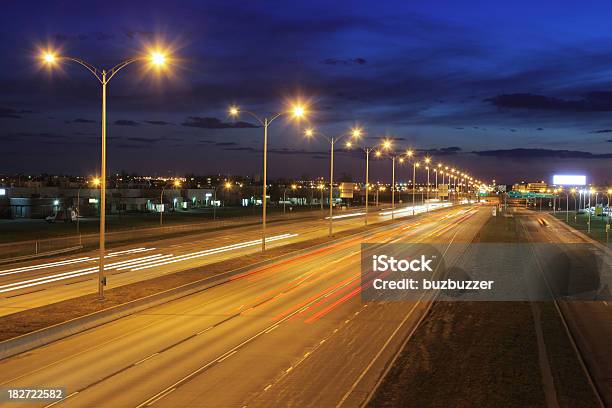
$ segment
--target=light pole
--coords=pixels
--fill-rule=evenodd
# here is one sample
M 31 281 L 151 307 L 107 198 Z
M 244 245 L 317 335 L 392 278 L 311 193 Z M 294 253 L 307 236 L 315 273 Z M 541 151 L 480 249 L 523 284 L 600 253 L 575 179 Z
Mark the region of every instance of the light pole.
M 218 189 L 222 186 L 226 189 L 231 189 L 232 184 L 228 181 L 227 181 L 222 185 L 218 184 L 215 188 L 214 190 L 213 207 L 213 220 L 216 220 L 216 216 L 217 198 L 217 193 Z
M 284 188 L 283 201 L 283 214 L 286 214 L 286 207 L 285 209 L 286 203 L 286 195 L 287 187 Z M 292 184 L 291 187 L 292 190 L 296 190 L 297 188 L 298 187 L 294 184 Z
M 612 189 L 608 189 L 607 192 L 607 207 L 606 220 L 607 218 L 606 227 L 606 242 L 609 242 L 610 220 L 611 217 L 612 219 L 612 213 L 610 207 L 610 199 L 612 195 Z
M 416 187 L 416 170 L 420 165 L 420 163 L 414 160 L 413 165 L 413 182 L 412 201 L 412 209 L 413 217 L 415 214 L 415 205 Z
M 429 164 L 432 160 L 428 157 L 424 158 L 425 165 L 426 163 L 427 177 L 426 196 L 427 198 L 426 210 L 428 213 L 429 209 L 429 200 L 430 180 L 430 169 Z
M 149 61 L 150 65 L 158 69 L 167 64 L 167 57 L 162 51 L 151 51 L 147 57 L 143 56 L 127 59 L 114 66 L 108 70 L 98 68 L 81 59 L 72 57 L 56 55 L 54 51 L 47 51 L 42 56 L 42 61 L 47 65 L 52 67 L 60 61 L 67 61 L 76 62 L 91 72 L 102 86 L 101 138 L 100 208 L 99 249 L 98 288 L 98 296 L 99 300 L 104 300 L 104 287 L 106 284 L 106 278 L 104 274 L 105 248 L 106 186 L 106 110 L 107 86 L 111 79 L 123 68 L 135 62 Z
M 238 117 L 241 112 L 244 112 L 256 119 L 264 129 L 263 154 L 263 181 L 262 204 L 262 252 L 265 251 L 266 237 L 266 220 L 267 198 L 267 160 L 268 128 L 273 121 L 283 115 L 287 114 L 291 114 L 294 118 L 299 119 L 305 115 L 306 111 L 305 107 L 298 103 L 289 110 L 280 112 L 269 118 L 267 117 L 262 118 L 250 111 L 242 110 L 236 106 L 231 106 L 229 109 L 229 114 L 233 117 Z
M 399 154 L 392 153 L 387 155 L 392 159 L 392 172 L 391 195 L 391 205 L 392 203 L 391 216 L 392 220 L 394 220 L 395 206 L 395 191 L 396 187 L 395 178 L 395 170 L 396 158 L 400 163 L 404 163 L 404 159 L 403 155 Z M 392 149 L 393 145 L 391 140 L 385 139 L 382 143 L 381 149 L 388 152 Z M 383 156 L 381 150 L 376 150 L 376 156 L 379 157 Z
M 321 183 L 318 187 L 318 188 L 320 191 L 320 208 L 322 212 L 323 210 L 323 195 L 324 187 L 326 187 L 322 184 Z
M 370 184 L 369 183 L 369 159 L 370 153 L 376 150 L 374 147 L 362 147 L 362 149 L 365 153 L 366 159 L 365 187 L 365 221 L 364 219 L 365 225 L 368 225 L 369 201 Z M 346 147 L 352 147 L 352 142 L 347 140 Z M 359 127 L 359 134 L 357 138 L 361 137 L 362 131 Z
M 161 192 L 160 197 L 160 227 L 164 226 L 163 225 L 163 214 L 164 210 L 163 205 L 164 207 L 163 199 L 164 191 L 166 186 L 166 182 L 164 182 Z M 181 184 L 179 180 L 174 180 L 173 183 L 173 187 L 180 187 Z
M 315 135 L 319 135 L 327 140 L 330 144 L 330 181 L 329 204 L 329 230 L 328 235 L 331 236 L 333 231 L 333 186 L 334 164 L 334 147 L 336 142 L 338 142 L 348 135 L 346 134 L 342 134 L 337 137 L 329 137 L 320 131 L 316 132 L 311 128 L 305 130 L 304 134 L 307 138 L 311 138 L 315 136 Z M 361 134 L 361 130 L 358 128 L 353 128 L 351 131 L 351 137 L 358 138 Z

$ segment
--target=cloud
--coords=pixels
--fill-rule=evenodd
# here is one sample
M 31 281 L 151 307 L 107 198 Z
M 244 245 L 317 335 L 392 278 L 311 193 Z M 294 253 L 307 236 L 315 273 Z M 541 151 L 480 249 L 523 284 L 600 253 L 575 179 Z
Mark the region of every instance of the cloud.
M 352 65 L 364 65 L 368 62 L 364 58 L 344 59 L 332 58 L 328 58 L 323 61 L 324 64 L 331 65 L 341 65 L 345 66 Z
M 28 114 L 35 113 L 34 111 L 28 110 L 18 110 L 13 108 L 7 107 L 0 107 L 0 118 L 11 118 L 18 119 L 22 117 L 22 114 Z
M 588 133 L 597 134 L 612 133 L 612 129 L 602 129 L 600 130 L 595 130 Z
M 117 120 L 113 123 L 116 125 L 123 126 L 132 126 L 132 127 L 141 125 L 138 122 L 130 120 Z
M 80 118 L 78 118 L 71 121 L 66 121 L 66 123 L 97 123 L 97 121 L 88 119 Z
M 235 142 L 216 142 L 215 145 L 218 146 L 234 146 L 238 144 Z
M 558 111 L 585 112 L 607 112 L 612 111 L 612 92 L 602 91 L 586 93 L 582 99 L 569 100 L 541 95 L 526 93 L 503 94 L 483 100 L 499 108 L 539 110 Z
M 519 159 L 533 159 L 546 158 L 569 159 L 607 159 L 612 158 L 612 153 L 595 154 L 590 152 L 565 150 L 539 149 L 533 149 L 518 148 L 514 149 L 498 150 L 475 151 L 471 152 L 477 155 L 500 158 Z
M 216 129 L 239 128 L 257 128 L 258 126 L 252 124 L 247 122 L 238 121 L 229 123 L 223 122 L 216 118 L 209 117 L 205 117 L 189 116 L 182 126 L 202 128 L 209 129 Z
M 139 143 L 156 143 L 165 139 L 161 138 L 155 138 L 135 137 L 127 137 L 126 140 Z
M 158 125 L 163 126 L 172 124 L 172 123 L 164 121 L 154 120 L 149 120 L 151 121 L 146 121 L 144 122 L 150 124 L 154 125 Z
M 439 156 L 444 156 L 455 155 L 461 152 L 462 148 L 455 146 L 450 146 L 452 147 L 447 147 L 431 149 L 423 150 L 419 149 L 418 151 L 430 154 L 430 155 Z

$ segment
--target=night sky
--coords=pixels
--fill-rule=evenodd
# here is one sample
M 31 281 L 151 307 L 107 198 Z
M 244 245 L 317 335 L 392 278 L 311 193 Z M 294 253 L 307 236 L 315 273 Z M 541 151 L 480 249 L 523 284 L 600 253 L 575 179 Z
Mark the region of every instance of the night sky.
M 593 182 L 612 184 L 612 84 L 612 2 L 520 1 L 242 1 L 118 2 L 24 1 L 4 4 L 0 20 L 0 114 L 1 172 L 99 174 L 100 88 L 91 74 L 77 64 L 63 63 L 54 72 L 42 67 L 36 56 L 50 45 L 99 67 L 109 67 L 151 45 L 165 43 L 172 56 L 170 69 L 160 75 L 135 63 L 119 73 L 108 86 L 108 170 L 160 175 L 207 174 L 253 175 L 261 171 L 262 130 L 246 115 L 237 123 L 227 116 L 227 106 L 234 103 L 264 115 L 282 111 L 295 95 L 310 104 L 310 124 L 331 135 L 339 134 L 359 123 L 368 132 L 364 144 L 375 145 L 382 136 L 393 137 L 398 148 L 412 147 L 441 161 L 470 170 L 477 177 L 509 183 L 524 180 L 550 180 L 552 173 L 586 173 Z M 327 143 L 307 140 L 300 134 L 306 125 L 280 119 L 270 127 L 270 176 L 318 177 L 328 174 Z M 340 152 L 336 159 L 336 175 L 346 173 L 361 181 L 365 170 L 362 152 Z M 380 160 L 372 164 L 373 178 L 390 179 L 390 160 Z M 406 180 L 411 172 L 400 169 L 400 178 Z

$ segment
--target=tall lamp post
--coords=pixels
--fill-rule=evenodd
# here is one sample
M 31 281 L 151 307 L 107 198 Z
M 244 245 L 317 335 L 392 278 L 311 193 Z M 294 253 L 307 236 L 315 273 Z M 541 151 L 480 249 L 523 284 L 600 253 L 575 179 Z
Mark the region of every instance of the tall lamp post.
M 369 194 L 371 190 L 369 180 L 369 158 L 371 152 L 376 151 L 376 147 L 362 147 L 362 149 L 365 153 L 366 159 L 365 187 L 365 225 L 369 224 L 368 223 L 369 201 Z M 347 140 L 346 147 L 352 147 L 353 142 Z M 361 130 L 359 137 L 361 136 Z
M 238 117 L 242 111 L 243 112 L 253 117 L 264 129 L 263 158 L 263 181 L 262 204 L 262 240 L 261 244 L 262 252 L 265 251 L 266 241 L 266 221 L 267 199 L 267 163 L 268 127 L 273 121 L 283 115 L 290 114 L 295 118 L 298 119 L 302 118 L 306 113 L 305 107 L 298 103 L 293 105 L 291 109 L 277 113 L 274 116 L 262 118 L 250 111 L 242 110 L 236 106 L 231 106 L 229 109 L 229 114 L 233 117 Z
M 396 188 L 395 177 L 395 170 L 396 158 L 400 163 L 404 163 L 404 159 L 403 155 L 399 154 L 392 153 L 388 155 L 392 161 L 392 172 L 391 195 L 392 206 L 391 211 L 391 217 L 394 221 L 395 205 L 395 192 Z M 382 143 L 381 149 L 388 152 L 392 149 L 393 145 L 391 140 L 386 139 Z M 376 156 L 380 157 L 382 154 L 381 150 L 376 151 Z
M 416 161 L 413 161 L 413 176 L 412 203 L 412 209 L 413 217 L 415 214 L 415 208 L 416 202 L 415 204 L 416 190 L 416 170 L 419 166 L 420 168 L 420 163 Z M 410 152 L 411 154 L 408 156 L 412 156 L 412 152 L 411 150 Z
M 424 161 L 426 165 L 427 175 L 426 198 L 427 199 L 426 210 L 428 213 L 429 209 L 429 201 L 430 181 L 430 169 L 429 165 L 431 161 L 432 160 L 428 157 L 427 156 L 424 160 Z
M 216 216 L 217 198 L 217 193 L 218 189 L 222 186 L 227 190 L 231 189 L 232 184 L 228 181 L 227 181 L 222 185 L 219 184 L 215 187 L 214 191 L 214 195 L 213 200 L 214 201 L 213 206 L 213 220 L 216 220 Z
M 336 142 L 338 142 L 347 136 L 347 134 L 342 134 L 336 137 L 330 137 L 323 133 L 319 131 L 315 132 L 315 129 L 309 128 L 304 131 L 304 135 L 308 138 L 313 138 L 316 134 L 326 139 L 330 144 L 330 181 L 329 204 L 329 230 L 328 235 L 331 236 L 333 232 L 333 187 L 334 165 L 334 147 Z M 361 130 L 358 128 L 352 128 L 350 135 L 353 138 L 358 138 L 361 134 Z
M 163 200 L 164 192 L 166 185 L 166 183 L 163 184 L 160 196 L 160 227 L 164 226 L 163 225 L 163 214 L 164 210 L 163 206 L 164 206 Z M 174 180 L 172 184 L 174 188 L 180 187 L 181 184 L 179 180 Z
M 151 51 L 147 57 L 143 56 L 127 59 L 114 66 L 108 70 L 98 68 L 81 59 L 67 56 L 61 56 L 52 51 L 47 51 L 41 56 L 43 63 L 51 67 L 62 61 L 67 61 L 74 62 L 82 66 L 91 72 L 101 85 L 102 89 L 101 134 L 101 162 L 100 185 L 100 217 L 99 240 L 99 258 L 98 281 L 98 296 L 99 300 L 104 300 L 104 287 L 106 284 L 106 278 L 104 274 L 105 252 L 105 229 L 106 207 L 106 128 L 107 130 L 106 115 L 107 85 L 116 74 L 125 67 L 135 62 L 143 62 L 148 61 L 151 66 L 158 69 L 167 64 L 167 57 L 162 51 Z
M 287 213 L 286 212 L 286 206 L 285 208 L 286 202 L 286 193 L 288 188 L 286 187 L 284 188 L 283 199 L 283 214 Z M 291 188 L 292 190 L 296 190 L 297 189 L 297 185 L 293 184 L 292 183 Z

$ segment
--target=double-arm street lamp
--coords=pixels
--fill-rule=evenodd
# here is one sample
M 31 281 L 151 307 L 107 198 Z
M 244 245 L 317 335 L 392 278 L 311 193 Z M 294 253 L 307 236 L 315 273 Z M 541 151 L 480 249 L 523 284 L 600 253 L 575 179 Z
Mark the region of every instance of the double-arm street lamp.
M 395 207 L 395 192 L 396 188 L 395 177 L 395 169 L 396 159 L 401 163 L 405 162 L 404 155 L 391 152 L 386 154 L 392 159 L 392 174 L 391 193 L 392 203 L 391 216 L 392 220 L 394 219 Z M 378 157 L 382 156 L 382 150 L 389 152 L 393 149 L 392 140 L 385 139 L 382 144 L 381 149 L 376 151 L 376 156 Z
M 145 56 L 140 56 L 127 59 L 109 69 L 100 69 L 89 63 L 81 59 L 67 56 L 62 56 L 52 51 L 47 51 L 42 54 L 41 58 L 44 64 L 52 67 L 63 61 L 67 61 L 74 62 L 82 66 L 92 73 L 102 87 L 101 138 L 100 208 L 99 249 L 98 292 L 98 299 L 104 300 L 104 287 L 106 284 L 106 279 L 104 273 L 105 251 L 105 232 L 106 200 L 106 131 L 107 127 L 106 118 L 106 110 L 107 88 L 108 83 L 117 73 L 130 64 L 137 62 L 147 62 L 153 67 L 159 69 L 166 65 L 168 61 L 166 55 L 160 51 L 154 51 L 150 52 Z
M 312 138 L 316 135 L 323 137 L 330 143 L 330 176 L 329 207 L 329 230 L 328 235 L 331 236 L 333 231 L 333 186 L 334 164 L 334 147 L 336 142 L 338 142 L 348 136 L 355 139 L 361 137 L 361 129 L 357 128 L 353 128 L 350 133 L 342 134 L 336 137 L 330 137 L 320 131 L 316 131 L 311 128 L 309 128 L 304 131 L 304 135 L 308 138 Z
M 266 243 L 266 222 L 267 200 L 267 163 L 268 127 L 272 122 L 281 116 L 289 114 L 295 119 L 299 119 L 305 116 L 306 112 L 306 108 L 301 103 L 296 103 L 291 108 L 291 109 L 280 112 L 270 117 L 261 117 L 250 111 L 240 109 L 238 106 L 231 106 L 229 109 L 230 116 L 237 118 L 243 112 L 251 116 L 264 128 L 263 159 L 263 181 L 262 204 L 262 251 L 265 251 Z
M 369 224 L 368 223 L 369 199 L 369 195 L 371 188 L 369 181 L 369 157 L 371 153 L 376 151 L 376 147 L 362 147 L 362 149 L 365 153 L 366 159 L 365 185 L 365 225 Z M 353 142 L 349 141 L 345 144 L 348 148 L 352 147 L 352 143 Z M 377 192 L 378 195 L 378 189 Z

